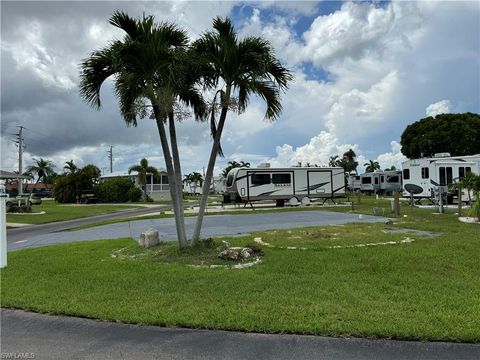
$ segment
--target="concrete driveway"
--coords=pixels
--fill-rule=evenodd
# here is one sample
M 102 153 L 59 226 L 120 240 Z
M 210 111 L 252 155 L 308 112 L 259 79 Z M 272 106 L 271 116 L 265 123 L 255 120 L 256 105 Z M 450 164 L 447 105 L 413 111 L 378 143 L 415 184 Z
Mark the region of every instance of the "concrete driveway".
M 236 215 L 213 215 L 205 216 L 202 231 L 202 237 L 210 237 L 244 235 L 252 232 L 273 229 L 285 229 L 312 226 L 320 226 L 342 224 L 353 222 L 382 222 L 385 218 L 372 216 L 323 211 L 286 211 L 285 212 Z M 17 241 L 9 241 L 7 249 L 12 250 L 53 244 L 87 240 L 108 239 L 126 237 L 138 238 L 141 232 L 149 228 L 153 228 L 159 231 L 161 239 L 167 241 L 176 240 L 176 232 L 174 218 L 164 218 L 151 220 L 138 220 L 101 226 L 77 231 L 55 232 L 37 235 L 31 235 Z M 196 217 L 185 217 L 187 235 L 192 235 Z

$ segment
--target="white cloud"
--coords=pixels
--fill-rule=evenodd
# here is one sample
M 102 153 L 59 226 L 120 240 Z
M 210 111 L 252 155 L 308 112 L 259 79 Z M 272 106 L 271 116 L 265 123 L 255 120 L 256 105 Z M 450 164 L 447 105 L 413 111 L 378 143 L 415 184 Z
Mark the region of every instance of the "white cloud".
M 401 145 L 396 141 L 391 141 L 390 146 L 391 144 L 391 151 L 379 155 L 376 160 L 380 165 L 381 169 L 390 168 L 393 164 L 397 169 L 401 169 L 401 163 L 408 159 L 401 153 Z
M 428 116 L 435 117 L 436 115 L 450 113 L 450 111 L 451 105 L 449 100 L 442 100 L 435 103 L 429 105 L 426 109 L 426 115 Z
M 277 156 L 268 160 L 271 163 L 272 167 L 277 167 L 292 166 L 302 162 L 303 164 L 308 163 L 312 165 L 327 166 L 331 156 L 340 155 L 340 156 L 351 148 L 356 152 L 357 146 L 352 144 L 340 144 L 337 138 L 330 133 L 323 131 L 321 133 L 314 137 L 306 144 L 295 149 L 290 144 L 285 144 L 281 146 L 277 146 L 276 150 Z

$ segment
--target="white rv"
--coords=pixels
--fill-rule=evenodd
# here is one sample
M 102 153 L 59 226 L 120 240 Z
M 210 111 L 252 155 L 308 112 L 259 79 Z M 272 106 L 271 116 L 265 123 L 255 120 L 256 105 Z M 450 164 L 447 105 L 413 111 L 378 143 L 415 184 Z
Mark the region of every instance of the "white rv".
M 441 153 L 429 158 L 424 158 L 408 160 L 402 163 L 403 175 L 403 196 L 409 197 L 410 193 L 407 189 L 414 192 L 414 198 L 420 199 L 423 198 L 432 198 L 439 187 L 446 187 L 450 184 L 457 182 L 464 177 L 466 173 L 471 172 L 476 174 L 480 174 L 480 154 L 467 156 L 452 156 L 448 153 Z M 465 202 L 469 194 L 464 194 L 461 199 Z
M 356 191 L 361 189 L 361 176 L 354 173 L 350 173 L 348 177 L 348 189 L 352 192 L 356 192 Z
M 374 172 L 366 172 L 360 176 L 360 189 L 362 193 L 370 194 L 375 193 L 381 194 L 392 193 L 395 191 L 401 192 L 402 188 L 402 182 L 401 171 L 378 171 Z
M 276 200 L 278 206 L 283 206 L 284 202 L 288 201 L 292 204 L 296 204 L 300 201 L 305 204 L 309 203 L 310 199 L 319 198 L 327 200 L 341 197 L 345 197 L 345 181 L 344 170 L 339 167 L 324 168 L 314 167 L 295 167 L 291 168 L 234 168 L 227 174 L 226 190 L 232 200 L 247 202 L 261 200 Z

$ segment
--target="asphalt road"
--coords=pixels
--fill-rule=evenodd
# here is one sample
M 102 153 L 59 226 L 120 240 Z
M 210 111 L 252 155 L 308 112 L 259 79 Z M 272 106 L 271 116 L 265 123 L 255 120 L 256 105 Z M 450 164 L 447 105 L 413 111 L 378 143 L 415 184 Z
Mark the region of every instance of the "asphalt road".
M 133 216 L 158 213 L 163 210 L 171 207 L 167 205 L 159 205 L 159 206 L 136 209 L 129 209 L 123 210 L 113 213 L 86 217 L 72 220 L 27 226 L 18 228 L 7 229 L 7 237 L 8 243 L 12 243 L 29 238 L 29 237 L 62 231 L 68 229 L 100 222 L 103 221 L 126 218 Z
M 287 212 L 235 215 L 226 214 L 222 215 L 209 215 L 204 218 L 202 229 L 202 237 L 211 237 L 244 235 L 252 232 L 273 229 L 285 229 L 312 226 L 343 224 L 350 222 L 381 222 L 385 218 L 372 216 L 323 211 L 296 211 L 294 212 Z M 139 220 L 105 225 L 76 231 L 33 234 L 29 236 L 24 236 L 20 239 L 8 240 L 8 249 L 13 250 L 59 243 L 90 240 L 119 238 L 126 237 L 138 238 L 141 232 L 151 228 L 158 229 L 161 240 L 167 241 L 176 240 L 176 231 L 174 218 L 157 219 Z M 185 217 L 187 236 L 192 236 L 196 217 Z
M 268 359 L 283 360 L 311 359 L 320 360 L 324 359 L 361 360 L 387 359 L 392 360 L 432 359 L 478 360 L 480 356 L 480 345 L 437 342 L 414 342 L 387 340 L 371 340 L 355 338 L 333 338 L 314 336 L 290 335 L 277 335 L 175 328 L 174 329 L 151 326 L 142 326 L 99 321 L 81 318 L 45 315 L 15 310 L 1 309 L 1 346 L 2 358 L 11 353 L 26 353 L 34 359 L 210 359 Z

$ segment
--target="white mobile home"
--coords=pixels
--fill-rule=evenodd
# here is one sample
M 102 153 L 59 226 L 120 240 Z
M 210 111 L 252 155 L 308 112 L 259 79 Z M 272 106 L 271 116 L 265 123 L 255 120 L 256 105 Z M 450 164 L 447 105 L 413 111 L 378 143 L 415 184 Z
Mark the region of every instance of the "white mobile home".
M 429 158 L 424 158 L 408 160 L 402 163 L 403 175 L 403 196 L 407 197 L 411 194 L 405 189 L 415 190 L 416 194 L 414 194 L 414 198 L 432 198 L 434 192 L 440 187 L 445 187 L 461 179 L 469 172 L 480 174 L 480 154 L 467 156 L 451 156 L 447 153 L 441 153 Z M 462 197 L 464 201 L 467 199 Z
M 297 167 L 295 168 L 236 168 L 231 170 L 227 176 L 226 189 L 232 200 L 247 202 L 261 200 L 277 200 L 277 205 L 282 206 L 286 200 L 295 205 L 299 201 L 305 204 L 314 198 L 333 199 L 345 196 L 345 182 L 344 169 L 337 167 L 326 168 L 310 167 Z

